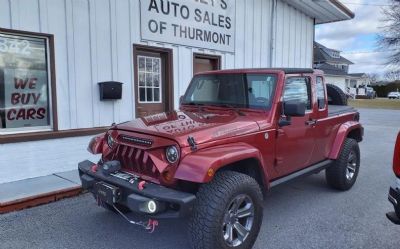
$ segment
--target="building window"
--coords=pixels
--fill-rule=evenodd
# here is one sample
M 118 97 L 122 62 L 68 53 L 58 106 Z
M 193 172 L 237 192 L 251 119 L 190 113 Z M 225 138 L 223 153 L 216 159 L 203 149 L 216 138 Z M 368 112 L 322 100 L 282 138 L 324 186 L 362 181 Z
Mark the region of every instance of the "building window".
M 139 103 L 162 103 L 161 92 L 162 91 L 160 81 L 161 83 L 161 58 L 157 57 L 142 56 L 138 56 L 138 61 L 139 69 L 138 67 L 139 81 Z
M 53 129 L 51 97 L 51 76 L 49 58 L 49 37 L 37 35 L 28 35 L 16 33 L 0 32 L 0 130 L 0 134 L 9 134 L 34 131 L 48 131 Z

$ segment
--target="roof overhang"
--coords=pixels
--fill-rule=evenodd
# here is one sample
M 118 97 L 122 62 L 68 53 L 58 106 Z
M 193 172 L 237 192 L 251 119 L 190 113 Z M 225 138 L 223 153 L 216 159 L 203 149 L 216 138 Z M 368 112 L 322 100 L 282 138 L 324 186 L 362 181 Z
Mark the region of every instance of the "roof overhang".
M 319 24 L 335 22 L 353 19 L 355 16 L 355 14 L 338 0 L 281 0 L 301 11 L 307 15 L 315 19 L 315 24 Z

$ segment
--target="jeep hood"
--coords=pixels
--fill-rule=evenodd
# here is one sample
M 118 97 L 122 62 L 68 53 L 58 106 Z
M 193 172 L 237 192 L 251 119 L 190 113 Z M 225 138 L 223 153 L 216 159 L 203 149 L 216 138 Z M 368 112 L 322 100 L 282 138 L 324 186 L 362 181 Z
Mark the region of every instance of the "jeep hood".
M 187 140 L 188 136 L 192 136 L 197 144 L 200 144 L 230 137 L 242 135 L 259 131 L 259 126 L 256 121 L 256 117 L 260 116 L 260 112 L 256 114 L 248 113 L 244 115 L 240 115 L 235 111 L 195 112 L 191 111 L 180 111 L 166 112 L 137 119 L 117 125 L 111 129 L 115 129 L 163 137 L 175 140 L 183 147 L 189 146 Z

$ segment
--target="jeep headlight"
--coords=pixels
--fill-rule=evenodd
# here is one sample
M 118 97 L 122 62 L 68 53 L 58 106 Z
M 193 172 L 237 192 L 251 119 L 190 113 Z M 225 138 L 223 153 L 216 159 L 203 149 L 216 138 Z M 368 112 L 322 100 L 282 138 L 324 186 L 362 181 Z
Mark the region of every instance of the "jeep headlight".
M 112 149 L 115 143 L 115 141 L 111 135 L 112 134 L 108 134 L 107 137 L 107 143 L 110 149 L 111 148 Z
M 166 148 L 166 157 L 168 161 L 168 162 L 172 164 L 177 162 L 179 159 L 179 152 L 176 146 L 170 146 Z

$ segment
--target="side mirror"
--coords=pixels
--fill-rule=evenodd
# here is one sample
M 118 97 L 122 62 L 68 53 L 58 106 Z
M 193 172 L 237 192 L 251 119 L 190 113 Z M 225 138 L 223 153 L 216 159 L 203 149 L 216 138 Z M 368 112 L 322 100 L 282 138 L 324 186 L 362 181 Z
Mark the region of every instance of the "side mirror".
M 287 101 L 283 103 L 283 107 L 284 109 L 283 114 L 288 117 L 304 117 L 305 115 L 306 109 L 306 105 L 304 102 L 294 101 Z

